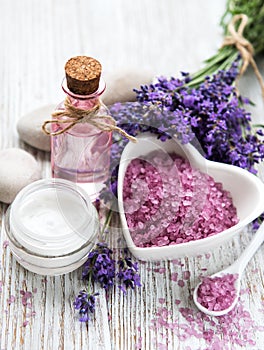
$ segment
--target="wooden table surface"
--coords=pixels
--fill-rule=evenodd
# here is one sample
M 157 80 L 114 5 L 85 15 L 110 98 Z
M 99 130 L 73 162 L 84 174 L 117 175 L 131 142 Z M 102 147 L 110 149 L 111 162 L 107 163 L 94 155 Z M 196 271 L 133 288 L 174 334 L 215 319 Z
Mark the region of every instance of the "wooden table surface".
M 176 259 L 172 262 L 140 263 L 142 287 L 123 295 L 119 288 L 114 288 L 107 298 L 101 289 L 94 319 L 87 324 L 80 324 L 73 307 L 74 297 L 82 286 L 80 269 L 72 273 L 58 277 L 44 277 L 27 271 L 15 262 L 6 243 L 5 232 L 1 232 L 0 301 L 0 350 L 112 349 L 116 350 L 145 349 L 193 350 L 204 349 L 242 349 L 259 350 L 264 348 L 264 264 L 262 247 L 248 265 L 243 278 L 241 300 L 238 306 L 231 315 L 221 318 L 211 318 L 201 315 L 194 306 L 192 299 L 192 290 L 197 283 L 200 275 L 210 274 L 232 263 L 248 244 L 252 236 L 250 229 L 245 229 L 239 236 L 208 254 L 193 258 Z M 0 103 L 0 148 L 19 147 L 33 154 L 41 165 L 43 177 L 50 177 L 49 154 L 32 148 L 19 140 L 16 128 L 17 121 L 23 114 L 47 104 L 59 102 L 63 97 L 60 87 L 65 62 L 72 56 L 83 54 L 92 56 L 100 60 L 106 73 L 114 73 L 124 69 L 152 70 L 153 75 L 177 75 L 181 71 L 193 72 L 202 66 L 202 61 L 216 52 L 222 41 L 222 31 L 218 23 L 225 7 L 225 0 L 164 0 L 135 0 L 131 1 L 113 0 L 22 0 L 0 0 L 0 80 L 1 84 Z M 255 77 L 249 69 L 241 83 L 241 90 L 255 101 L 256 105 L 252 110 L 254 120 L 263 121 L 263 104 Z M 0 204 L 1 221 L 8 205 Z M 264 63 L 260 57 L 258 63 L 263 75 Z

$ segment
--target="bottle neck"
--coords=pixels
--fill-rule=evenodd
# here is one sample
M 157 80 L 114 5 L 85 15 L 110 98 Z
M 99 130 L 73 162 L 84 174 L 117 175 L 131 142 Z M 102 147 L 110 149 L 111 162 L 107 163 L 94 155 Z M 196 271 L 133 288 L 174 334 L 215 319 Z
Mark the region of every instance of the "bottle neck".
M 105 82 L 101 79 L 100 78 L 99 89 L 92 94 L 88 95 L 79 95 L 74 93 L 69 90 L 67 86 L 66 79 L 64 79 L 62 83 L 62 88 L 63 90 L 69 98 L 73 106 L 83 109 L 90 109 L 92 108 L 99 103 L 100 99 L 100 97 L 105 90 Z

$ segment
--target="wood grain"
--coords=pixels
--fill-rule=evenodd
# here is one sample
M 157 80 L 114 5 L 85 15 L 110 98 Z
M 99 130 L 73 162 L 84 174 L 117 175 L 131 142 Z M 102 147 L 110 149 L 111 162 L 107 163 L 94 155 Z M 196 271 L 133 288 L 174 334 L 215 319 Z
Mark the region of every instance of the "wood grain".
M 74 55 L 85 54 L 95 57 L 102 63 L 105 72 L 117 72 L 123 68 L 150 69 L 156 75 L 177 75 L 181 71 L 194 71 L 202 66 L 203 60 L 215 52 L 221 43 L 222 37 L 219 21 L 225 7 L 225 1 L 196 0 L 135 0 L 131 2 L 119 0 L 48 0 L 44 1 L 28 0 L 0 0 L 0 79 L 1 83 L 0 106 L 0 149 L 11 147 L 20 147 L 33 154 L 41 165 L 43 178 L 50 176 L 49 154 L 34 149 L 19 140 L 16 129 L 16 122 L 24 114 L 43 105 L 59 102 L 63 97 L 60 87 L 65 62 Z M 188 337 L 185 341 L 181 335 L 185 333 L 181 328 L 186 322 L 179 307 L 195 308 L 190 297 L 201 273 L 212 273 L 233 262 L 250 241 L 252 233 L 246 230 L 233 240 L 206 256 L 182 259 L 176 262 L 140 263 L 142 287 L 125 295 L 116 286 L 106 299 L 105 291 L 100 291 L 95 318 L 87 324 L 79 324 L 72 304 L 74 297 L 83 286 L 80 280 L 81 270 L 59 277 L 45 277 L 28 272 L 16 263 L 5 243 L 6 237 L 2 228 L 0 251 L 1 260 L 0 281 L 0 350 L 62 350 L 97 349 L 104 350 L 156 349 L 181 350 L 213 349 L 204 338 Z M 243 291 L 248 288 L 249 292 L 241 296 L 245 310 L 249 312 L 256 325 L 262 326 L 264 322 L 264 263 L 263 258 L 264 248 L 261 248 L 247 268 L 242 283 Z M 241 82 L 241 90 L 257 103 L 251 109 L 256 121 L 263 122 L 263 104 L 255 77 L 250 68 Z M 227 349 L 263 349 L 264 333 L 260 328 L 253 336 L 255 344 L 242 347 L 233 344 L 223 332 L 217 335 L 228 343 Z M 155 327 L 161 307 L 170 310 L 163 327 Z M 23 305 L 21 291 L 33 292 L 27 306 Z M 110 240 L 114 245 L 121 236 L 120 230 L 114 228 Z M 1 203 L 0 210 L 1 225 L 7 206 Z M 263 75 L 264 67 L 263 58 L 259 58 L 258 63 Z M 190 278 L 184 279 L 186 271 L 190 271 Z M 179 279 L 184 281 L 183 288 L 178 285 Z M 229 324 L 235 332 L 237 325 Z M 178 281 L 172 280 L 177 272 Z M 175 300 L 182 300 L 178 306 Z M 205 320 L 204 327 L 209 327 Z M 219 332 L 215 325 L 214 331 Z

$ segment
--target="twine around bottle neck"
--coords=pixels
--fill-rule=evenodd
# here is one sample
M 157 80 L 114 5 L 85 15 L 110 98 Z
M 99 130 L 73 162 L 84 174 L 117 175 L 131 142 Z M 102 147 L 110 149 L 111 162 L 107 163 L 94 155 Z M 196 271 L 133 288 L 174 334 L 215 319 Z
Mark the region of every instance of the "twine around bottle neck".
M 109 132 L 115 131 L 125 137 L 129 140 L 133 142 L 137 142 L 136 138 L 130 135 L 125 131 L 116 125 L 116 120 L 111 116 L 107 114 L 105 115 L 98 115 L 98 112 L 101 106 L 100 100 L 96 105 L 90 109 L 81 109 L 77 107 L 73 106 L 68 95 L 65 99 L 64 105 L 65 109 L 63 110 L 58 110 L 53 113 L 52 114 L 53 119 L 45 121 L 42 126 L 44 133 L 51 136 L 55 136 L 60 135 L 66 132 L 72 128 L 77 124 L 82 123 L 88 123 L 102 131 Z M 48 126 L 53 124 L 67 124 L 65 127 L 57 131 L 53 132 L 49 130 Z
M 242 76 L 250 63 L 258 80 L 261 88 L 263 99 L 264 97 L 264 82 L 253 56 L 254 56 L 254 49 L 251 43 L 243 36 L 243 32 L 248 22 L 248 16 L 244 14 L 238 14 L 233 17 L 228 26 L 229 35 L 225 37 L 223 42 L 222 47 L 226 46 L 230 46 L 234 45 L 240 53 L 243 61 L 240 71 L 240 76 Z M 239 25 L 237 31 L 235 26 L 238 21 L 241 21 Z

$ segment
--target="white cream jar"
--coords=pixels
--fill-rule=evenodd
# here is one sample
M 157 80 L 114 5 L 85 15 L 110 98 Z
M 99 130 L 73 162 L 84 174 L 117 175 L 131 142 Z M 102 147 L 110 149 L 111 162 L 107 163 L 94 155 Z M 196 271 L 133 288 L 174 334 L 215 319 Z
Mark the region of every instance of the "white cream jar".
M 86 193 L 76 184 L 67 180 L 57 179 L 44 179 L 32 183 L 21 190 L 18 194 L 6 213 L 5 222 L 5 228 L 11 251 L 18 262 L 27 269 L 38 274 L 49 275 L 57 275 L 67 273 L 77 268 L 83 264 L 87 258 L 87 254 L 92 248 L 95 242 L 99 227 L 99 220 L 97 212 Z

